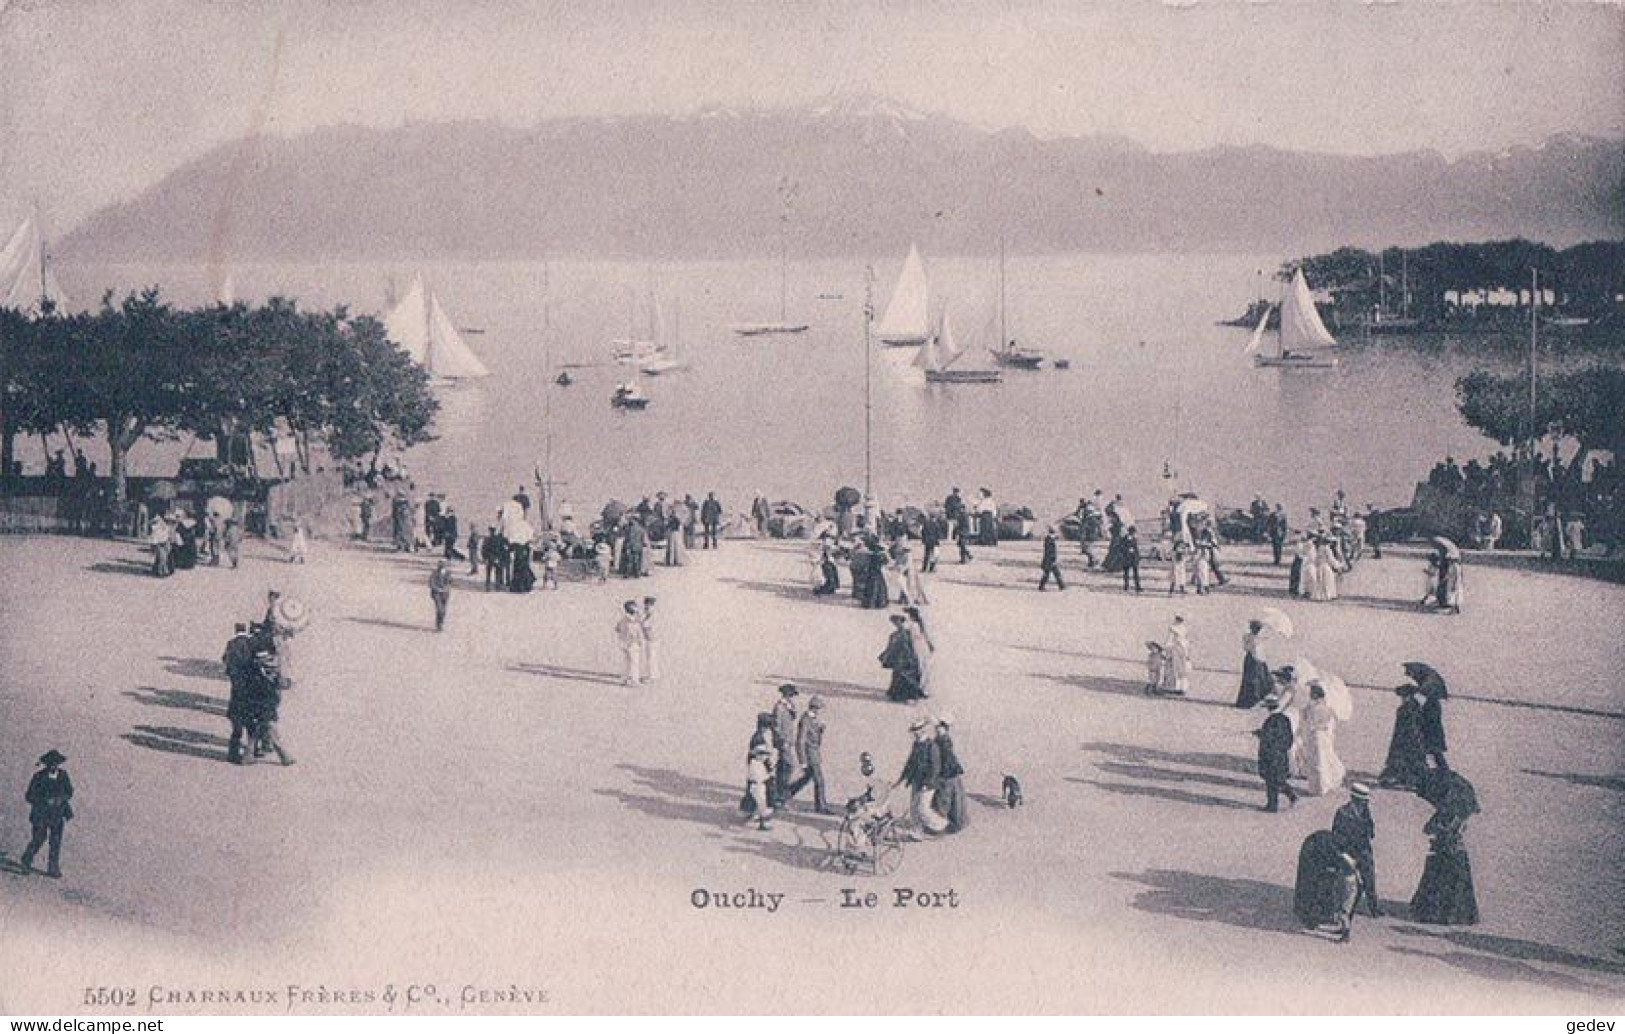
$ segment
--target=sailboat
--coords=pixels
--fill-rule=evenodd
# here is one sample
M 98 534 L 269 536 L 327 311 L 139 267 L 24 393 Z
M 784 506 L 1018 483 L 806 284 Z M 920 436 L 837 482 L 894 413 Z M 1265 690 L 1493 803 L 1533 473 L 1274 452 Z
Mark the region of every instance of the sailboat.
M 1331 368 L 1339 365 L 1336 356 L 1315 353 L 1312 349 L 1334 347 L 1337 343 L 1322 322 L 1301 268 L 1297 268 L 1281 302 L 1276 355 L 1265 355 L 1257 351 L 1264 337 L 1270 310 L 1266 310 L 1260 318 L 1246 350 L 1254 355 L 1255 365 L 1267 367 L 1292 368 Z
M 966 353 L 958 346 L 953 334 L 951 317 L 946 306 L 939 319 L 935 334 L 928 338 L 920 348 L 912 365 L 923 370 L 927 383 L 999 383 L 1002 378 L 1000 371 L 993 369 L 955 369 L 952 365 Z
M 384 319 L 390 340 L 404 348 L 414 361 L 426 369 L 431 376 L 443 379 L 469 379 L 489 376 L 489 371 L 463 340 L 434 293 L 426 288 L 423 277 L 419 275 L 414 280 L 411 287 Z
M 661 318 L 658 298 L 653 294 L 652 273 L 649 291 L 649 331 L 647 337 L 639 337 L 637 330 L 637 301 L 634 293 L 629 303 L 628 318 L 628 332 L 625 337 L 612 339 L 611 344 L 616 362 L 622 365 L 636 366 L 652 355 L 657 349 L 658 326 Z
M 674 304 L 672 341 L 668 342 L 664 339 L 662 326 L 655 327 L 655 348 L 649 355 L 634 364 L 638 370 L 645 374 L 656 375 L 684 370 L 689 365 L 681 353 L 680 310 Z
M 763 336 L 802 333 L 810 329 L 807 323 L 793 323 L 788 320 L 787 313 L 788 243 L 787 236 L 781 228 L 781 282 L 779 319 L 775 322 L 762 322 L 738 324 L 731 329 L 740 336 Z
M 19 225 L 0 252 L 0 308 L 9 308 L 31 316 L 37 315 L 43 310 L 45 301 L 50 301 L 59 313 L 66 311 L 67 297 L 46 262 L 46 248 L 35 217 L 29 216 Z
M 930 298 L 930 284 L 917 245 L 912 244 L 884 314 L 876 327 L 876 335 L 883 344 L 894 346 L 922 345 L 933 336 L 929 314 Z
M 1408 254 L 1402 250 L 1401 306 L 1398 313 L 1390 311 L 1387 303 L 1384 253 L 1378 252 L 1379 268 L 1378 272 L 1379 302 L 1366 325 L 1366 332 L 1379 335 L 1416 333 L 1422 326 L 1421 320 L 1409 314 L 1410 294 L 1408 284 Z
M 1005 246 L 1001 238 L 999 259 L 998 334 L 995 347 L 989 350 L 998 365 L 1016 369 L 1037 370 L 1042 364 L 1045 356 L 1040 351 L 1019 346 L 1014 339 L 1007 337 L 1005 313 Z

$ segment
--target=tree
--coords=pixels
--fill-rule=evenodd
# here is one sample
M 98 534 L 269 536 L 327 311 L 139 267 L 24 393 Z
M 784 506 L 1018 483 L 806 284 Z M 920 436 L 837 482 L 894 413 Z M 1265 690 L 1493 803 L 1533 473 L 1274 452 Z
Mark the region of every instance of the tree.
M 1477 371 L 1457 381 L 1458 409 L 1466 423 L 1503 445 L 1512 446 L 1526 442 L 1551 429 L 1562 438 L 1574 441 L 1578 449 L 1574 462 L 1582 467 L 1592 451 L 1604 450 L 1616 453 L 1625 445 L 1625 370 L 1612 366 L 1596 365 L 1547 377 L 1538 382 L 1533 419 L 1531 424 L 1528 381 L 1523 378 Z
M 336 459 L 376 458 L 387 444 L 405 448 L 430 440 L 437 404 L 429 389 L 427 374 L 387 338 L 381 324 L 368 317 L 352 319 L 345 310 L 302 312 L 291 300 L 275 299 L 257 308 L 238 305 L 179 311 L 161 301 L 155 288 L 114 303 L 110 293 L 97 313 L 62 317 L 49 313 L 32 320 L 0 311 L 6 362 L 3 371 L 4 429 L 44 431 L 63 424 L 87 432 L 98 426 L 108 439 L 114 507 L 121 510 L 127 501 L 127 455 L 137 441 L 188 432 L 223 442 L 242 435 L 271 435 L 284 425 L 294 434 L 300 469 L 309 472 L 312 446 L 322 440 Z

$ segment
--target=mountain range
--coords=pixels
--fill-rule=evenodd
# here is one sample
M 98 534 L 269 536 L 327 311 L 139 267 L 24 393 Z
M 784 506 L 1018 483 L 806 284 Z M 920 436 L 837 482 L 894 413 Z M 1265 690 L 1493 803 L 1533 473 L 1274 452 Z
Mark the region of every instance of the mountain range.
M 1436 239 L 1478 240 L 1520 236 L 1562 246 L 1584 239 L 1625 237 L 1625 146 L 1618 140 L 1563 134 L 1536 146 L 1447 157 L 1426 151 L 1370 156 L 1304 153 L 1251 145 L 1159 154 L 1118 136 L 1040 138 L 1023 129 L 985 130 L 874 97 L 844 97 L 801 107 L 745 111 L 711 107 L 683 117 L 562 118 L 523 128 L 495 121 L 405 124 L 391 129 L 342 126 L 218 147 L 167 175 L 138 196 L 95 212 L 58 243 L 57 252 L 78 258 L 171 260 L 348 258 L 725 257 L 777 253 L 782 225 L 793 254 L 891 254 L 915 239 L 931 252 L 986 252 L 1002 237 L 1023 251 L 1259 251 L 1298 254 L 1345 244 L 1417 244 Z

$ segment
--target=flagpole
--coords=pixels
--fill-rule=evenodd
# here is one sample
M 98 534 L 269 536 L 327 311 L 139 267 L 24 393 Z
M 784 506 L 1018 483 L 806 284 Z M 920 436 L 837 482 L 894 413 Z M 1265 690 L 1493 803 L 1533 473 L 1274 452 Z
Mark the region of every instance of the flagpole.
M 873 528 L 872 451 L 872 356 L 871 329 L 873 317 L 873 294 L 874 272 L 872 265 L 865 267 L 864 342 L 865 376 L 865 462 L 864 485 L 864 510 L 866 527 Z

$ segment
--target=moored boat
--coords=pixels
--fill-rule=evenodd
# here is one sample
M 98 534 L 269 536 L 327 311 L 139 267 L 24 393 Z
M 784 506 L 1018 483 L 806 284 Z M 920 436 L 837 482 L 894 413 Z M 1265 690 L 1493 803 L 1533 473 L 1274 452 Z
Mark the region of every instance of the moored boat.
M 1264 337 L 1269 317 L 1268 309 L 1260 318 L 1246 351 L 1254 354 L 1254 361 L 1257 366 L 1293 369 L 1324 369 L 1338 366 L 1338 358 L 1315 349 L 1335 347 L 1337 343 L 1320 318 L 1303 272 L 1301 268 L 1295 270 L 1280 306 L 1280 316 L 1276 336 L 1277 347 L 1273 355 L 1256 352 Z

